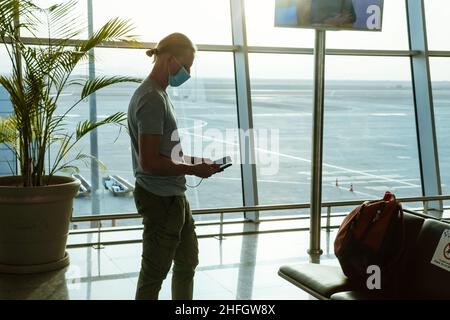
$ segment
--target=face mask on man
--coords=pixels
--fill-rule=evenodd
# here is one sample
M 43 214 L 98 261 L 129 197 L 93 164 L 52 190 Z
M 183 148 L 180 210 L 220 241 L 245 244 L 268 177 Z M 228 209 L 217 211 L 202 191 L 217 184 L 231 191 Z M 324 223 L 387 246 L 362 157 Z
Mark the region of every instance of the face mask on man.
M 174 75 L 170 74 L 170 71 L 169 74 L 169 85 L 172 87 L 179 87 L 191 78 L 191 76 L 184 66 L 180 64 L 176 58 L 175 59 L 180 66 L 181 67 L 179 71 Z

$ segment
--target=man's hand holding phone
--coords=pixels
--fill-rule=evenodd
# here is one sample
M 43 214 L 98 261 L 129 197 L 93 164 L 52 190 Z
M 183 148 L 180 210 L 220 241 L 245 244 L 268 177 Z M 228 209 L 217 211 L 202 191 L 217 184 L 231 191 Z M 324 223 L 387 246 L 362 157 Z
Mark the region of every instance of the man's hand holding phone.
M 195 165 L 192 167 L 193 173 L 193 175 L 197 176 L 197 177 L 205 179 L 209 178 L 216 173 L 220 171 L 220 165 L 212 163 L 213 164 L 203 163 L 201 164 Z
M 231 166 L 232 165 L 232 161 L 231 157 L 227 157 L 214 161 L 210 160 L 212 159 L 203 158 L 201 164 L 195 165 L 193 167 L 193 174 L 198 177 L 206 179 L 217 173 L 222 172 L 227 168 Z
M 214 162 L 216 164 L 220 165 L 220 169 L 219 172 L 222 172 L 226 169 L 232 166 L 232 161 L 231 157 L 227 156 L 229 157 L 225 157 Z

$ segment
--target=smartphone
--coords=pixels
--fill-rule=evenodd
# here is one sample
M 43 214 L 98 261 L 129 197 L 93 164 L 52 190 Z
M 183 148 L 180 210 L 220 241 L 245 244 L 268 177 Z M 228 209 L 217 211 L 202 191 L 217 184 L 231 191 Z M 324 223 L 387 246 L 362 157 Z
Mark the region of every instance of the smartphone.
M 214 164 L 216 164 L 220 165 L 220 169 L 219 172 L 223 172 L 223 171 L 231 166 L 232 166 L 232 160 L 230 156 L 228 156 L 221 159 L 214 161 Z

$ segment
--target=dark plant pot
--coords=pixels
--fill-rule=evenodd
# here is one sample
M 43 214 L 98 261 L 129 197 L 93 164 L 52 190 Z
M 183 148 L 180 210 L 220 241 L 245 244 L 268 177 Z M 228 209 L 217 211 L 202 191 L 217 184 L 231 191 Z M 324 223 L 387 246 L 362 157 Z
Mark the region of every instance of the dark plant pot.
M 73 200 L 79 190 L 80 184 L 78 180 L 67 177 L 52 177 L 50 186 L 26 188 L 22 187 L 22 177 L 0 177 L 0 273 L 10 273 L 21 274 L 47 272 L 63 268 L 69 265 L 69 257 L 66 251 L 66 246 L 73 207 Z

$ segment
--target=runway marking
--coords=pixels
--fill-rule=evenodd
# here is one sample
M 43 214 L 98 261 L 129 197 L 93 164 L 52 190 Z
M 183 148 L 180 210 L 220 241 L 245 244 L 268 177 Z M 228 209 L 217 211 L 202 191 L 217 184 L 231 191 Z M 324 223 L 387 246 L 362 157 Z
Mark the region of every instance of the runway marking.
M 397 172 L 400 170 L 396 169 L 389 169 L 383 170 L 377 169 L 373 169 L 371 170 L 365 170 L 366 173 L 370 173 L 383 172 L 387 173 L 388 172 Z M 329 175 L 335 174 L 346 173 L 346 171 L 327 171 L 323 170 L 324 174 L 331 174 Z
M 400 148 L 405 148 L 409 146 L 403 144 L 389 143 L 380 143 L 380 145 L 384 146 Z
M 358 183 L 362 183 L 367 182 L 365 183 L 374 182 L 376 183 L 385 182 L 385 180 L 371 180 L 367 181 L 368 179 L 372 179 L 372 177 L 360 176 L 356 176 L 346 177 L 348 176 L 342 177 L 338 177 L 335 176 L 331 177 L 323 177 L 322 181 L 327 181 L 331 182 L 336 180 L 337 177 L 338 179 L 338 181 L 341 182 L 351 182 L 356 180 Z M 402 176 L 398 175 L 397 177 L 392 177 L 391 175 L 391 178 L 397 178 Z
M 397 184 L 399 183 L 408 186 L 417 186 L 414 184 L 404 181 L 392 179 L 388 177 L 371 174 L 367 172 L 355 170 L 350 169 L 330 164 L 324 162 L 322 166 L 335 169 L 342 171 L 364 176 L 371 177 L 375 179 L 381 179 L 385 181 L 392 182 Z M 300 161 L 311 164 L 311 160 L 282 153 L 277 153 L 266 149 L 260 148 L 255 148 L 255 151 L 264 152 L 268 154 L 272 154 L 280 156 L 284 158 Z M 198 137 L 211 141 L 220 142 L 224 144 L 231 145 L 235 146 L 239 148 L 240 146 L 239 144 L 218 139 L 212 138 L 197 134 L 186 131 L 187 134 L 191 136 Z
M 294 117 L 299 116 L 297 117 L 306 116 L 312 116 L 312 113 L 308 112 L 301 112 L 299 113 L 287 113 L 269 114 L 254 114 L 254 117 L 271 117 L 271 118 L 275 117 L 279 118 L 284 117 Z
M 386 117 L 393 116 L 407 116 L 407 114 L 403 113 L 373 113 L 368 115 L 371 116 Z
M 286 184 L 297 185 L 310 185 L 310 183 L 306 182 L 287 181 L 276 180 L 272 180 L 258 179 L 258 184 L 259 182 L 268 183 Z M 214 180 L 226 180 L 241 181 L 241 179 L 239 178 L 231 178 L 219 177 L 215 177 Z
M 421 186 L 419 185 L 415 185 L 417 186 L 403 186 L 393 187 L 392 189 L 396 190 L 401 189 L 408 189 L 421 188 Z

